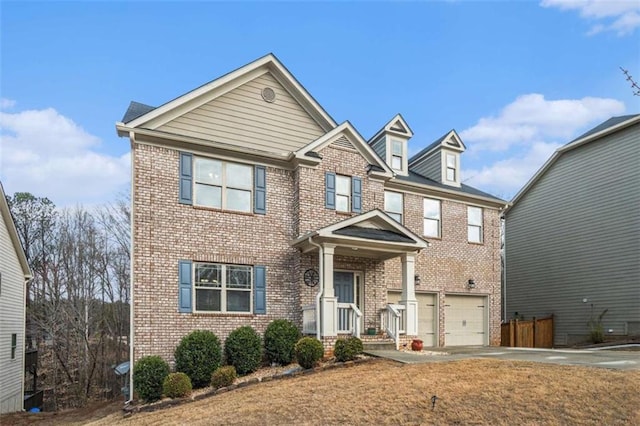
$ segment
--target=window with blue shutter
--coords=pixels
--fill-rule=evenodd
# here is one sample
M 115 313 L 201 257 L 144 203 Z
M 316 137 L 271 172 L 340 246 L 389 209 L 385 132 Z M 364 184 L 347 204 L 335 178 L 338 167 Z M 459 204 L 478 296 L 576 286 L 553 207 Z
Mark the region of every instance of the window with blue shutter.
M 193 157 L 191 153 L 180 152 L 179 175 L 179 202 L 183 204 L 193 204 L 193 198 L 192 193 L 193 187 L 192 183 L 193 177 L 193 169 L 192 165 L 193 161 Z
M 266 214 L 266 168 L 263 166 L 255 166 L 254 187 L 254 213 L 259 214 Z
M 266 314 L 266 266 L 254 266 L 254 314 Z
M 192 312 L 192 262 L 187 260 L 179 260 L 179 312 L 184 313 L 188 313 Z
M 362 209 L 362 183 L 361 178 L 356 177 L 352 177 L 352 211 L 356 213 L 360 213 Z
M 331 209 L 335 209 L 335 199 L 336 181 L 336 177 L 335 173 L 326 172 L 325 179 L 325 204 L 326 208 Z

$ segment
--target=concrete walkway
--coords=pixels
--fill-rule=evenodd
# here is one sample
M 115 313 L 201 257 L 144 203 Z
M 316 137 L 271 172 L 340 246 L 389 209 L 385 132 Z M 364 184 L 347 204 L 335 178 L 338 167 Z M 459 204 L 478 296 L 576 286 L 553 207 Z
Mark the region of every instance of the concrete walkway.
M 435 362 L 442 362 L 465 359 L 489 358 L 506 360 L 539 362 L 563 365 L 574 365 L 625 370 L 640 370 L 640 352 L 636 351 L 607 350 L 547 349 L 469 346 L 463 347 L 433 348 L 425 348 L 425 352 L 431 352 L 432 354 L 419 354 L 408 352 L 389 350 L 377 350 L 365 351 L 369 355 L 389 359 L 403 363 L 411 364 Z

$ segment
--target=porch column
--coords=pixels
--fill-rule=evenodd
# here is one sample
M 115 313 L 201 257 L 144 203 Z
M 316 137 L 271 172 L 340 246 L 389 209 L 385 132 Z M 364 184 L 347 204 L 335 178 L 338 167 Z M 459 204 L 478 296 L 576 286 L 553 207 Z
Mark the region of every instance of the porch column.
M 417 302 L 415 294 L 415 261 L 416 253 L 406 253 L 401 256 L 402 268 L 402 295 L 400 304 L 405 305 L 406 320 L 405 329 L 407 335 L 417 335 L 418 329 L 418 315 Z
M 337 336 L 337 297 L 335 297 L 334 284 L 333 280 L 334 262 L 333 263 L 335 245 L 331 244 L 323 244 L 323 250 L 324 254 L 323 261 L 323 276 L 324 290 L 321 299 L 322 324 L 321 331 L 322 336 Z

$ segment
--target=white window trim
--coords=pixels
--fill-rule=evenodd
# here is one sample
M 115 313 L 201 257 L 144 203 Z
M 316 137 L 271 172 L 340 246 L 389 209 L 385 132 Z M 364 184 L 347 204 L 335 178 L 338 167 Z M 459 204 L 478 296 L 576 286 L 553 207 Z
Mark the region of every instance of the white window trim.
M 393 215 L 400 215 L 400 221 L 397 221 L 401 224 L 403 224 L 404 216 L 404 193 L 395 191 L 391 191 L 385 190 L 384 193 L 384 211 L 390 216 L 395 219 Z M 390 211 L 392 210 L 387 210 L 386 195 L 388 193 L 399 194 L 401 198 L 401 210 L 400 212 Z
M 193 203 L 196 206 L 220 210 L 244 213 L 252 213 L 253 209 L 255 185 L 254 184 L 254 168 L 249 164 L 202 156 L 194 156 L 192 185 Z M 197 181 L 196 172 L 196 162 L 199 160 L 219 161 L 222 165 L 221 170 L 221 185 L 215 185 Z M 227 164 L 233 164 L 248 167 L 251 171 L 251 182 L 250 189 L 242 188 L 238 188 L 231 186 L 227 186 L 226 179 L 226 168 Z M 204 204 L 198 204 L 196 195 L 197 185 L 204 185 L 212 187 L 221 187 L 221 207 L 216 207 Z M 227 208 L 227 189 L 246 191 L 250 193 L 248 210 L 237 210 Z
M 403 175 L 407 175 L 408 166 L 407 145 L 407 141 L 403 139 L 387 136 L 387 141 L 386 148 L 388 163 L 389 168 L 391 168 L 393 172 Z M 402 151 L 401 156 L 401 169 L 397 169 L 393 168 L 393 143 L 397 142 L 401 144 Z
M 476 244 L 484 244 L 484 234 L 483 236 L 484 228 L 484 210 L 482 207 L 474 206 L 467 206 L 467 239 L 469 243 Z M 480 225 L 472 224 L 470 222 L 470 217 L 469 212 L 471 208 L 480 210 L 480 219 L 481 217 Z M 474 228 L 479 228 L 479 235 L 480 241 L 471 241 L 469 238 L 469 229 L 473 227 Z
M 335 210 L 338 212 L 348 213 L 352 211 L 352 190 L 353 180 L 351 176 L 336 174 L 335 199 Z M 348 189 L 348 193 L 340 193 L 338 190 L 338 178 L 345 178 L 349 180 Z M 338 196 L 347 196 L 347 210 L 340 210 L 338 207 Z
M 423 198 L 423 235 L 432 238 L 442 238 L 442 201 L 438 199 L 430 198 L 427 197 Z M 439 210 L 437 219 L 426 216 L 425 207 L 424 209 L 424 204 L 426 200 L 438 202 L 438 210 Z M 424 224 L 428 220 L 437 221 L 437 235 L 429 235 L 425 232 L 426 228 Z
M 460 157 L 459 153 L 443 150 L 441 158 L 442 176 L 442 182 L 446 184 L 459 187 L 461 186 L 460 177 L 461 176 L 460 169 Z M 448 155 L 453 156 L 455 160 L 455 167 L 454 171 L 455 175 L 455 179 L 453 181 L 448 179 L 447 172 L 448 171 L 447 158 Z
M 254 299 L 254 267 L 251 265 L 229 264 L 209 262 L 193 262 L 192 269 L 192 305 L 194 313 L 221 314 L 237 314 L 242 315 L 249 314 L 253 314 L 254 302 L 253 297 Z M 198 288 L 196 285 L 196 267 L 199 265 L 212 265 L 221 266 L 221 272 L 222 282 L 220 288 L 206 288 L 212 290 L 217 290 L 221 291 L 220 302 L 221 311 L 207 310 L 197 310 L 196 295 L 196 291 Z M 249 267 L 250 271 L 250 275 L 249 279 L 250 287 L 249 289 L 227 289 L 226 276 L 226 267 L 231 266 Z M 236 291 L 248 291 L 250 295 L 249 302 L 249 311 L 227 311 L 227 290 Z

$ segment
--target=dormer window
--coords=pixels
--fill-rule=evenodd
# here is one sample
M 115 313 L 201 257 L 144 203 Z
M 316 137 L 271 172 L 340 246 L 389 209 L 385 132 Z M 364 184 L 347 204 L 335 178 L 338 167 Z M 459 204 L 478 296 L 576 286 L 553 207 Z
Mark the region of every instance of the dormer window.
M 403 142 L 396 140 L 391 140 L 391 166 L 393 170 L 403 172 L 403 163 L 404 155 Z
M 446 156 L 446 180 L 452 182 L 457 182 L 457 166 L 456 155 L 447 153 Z

